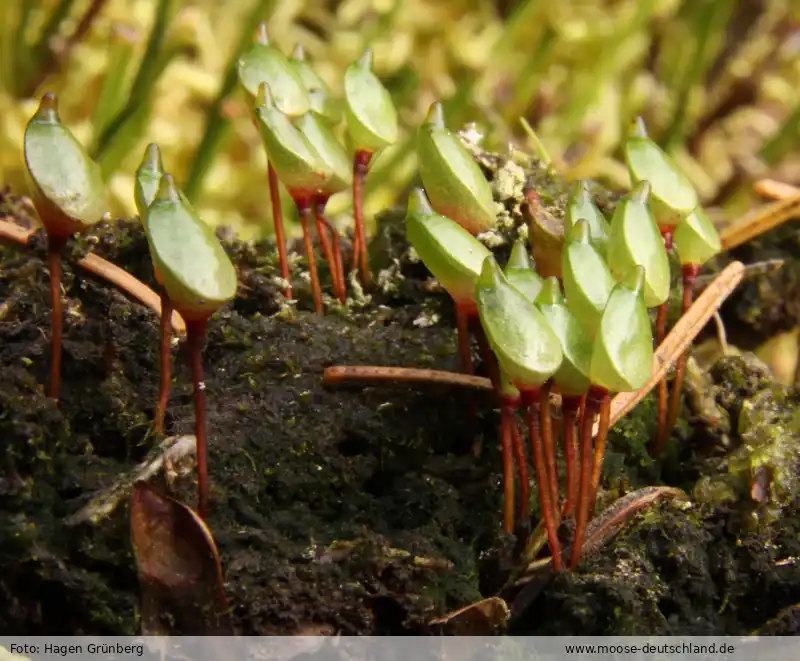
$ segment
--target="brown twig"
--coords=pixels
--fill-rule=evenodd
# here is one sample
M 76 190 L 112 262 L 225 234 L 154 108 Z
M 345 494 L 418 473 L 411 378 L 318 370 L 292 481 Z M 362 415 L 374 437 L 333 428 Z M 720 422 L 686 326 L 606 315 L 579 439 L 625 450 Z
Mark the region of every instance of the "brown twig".
M 324 369 L 323 381 L 326 386 L 338 385 L 345 383 L 375 383 L 382 384 L 389 383 L 446 385 L 470 388 L 487 391 L 493 391 L 493 386 L 488 378 L 447 371 L 412 368 L 373 366 L 333 366 Z
M 800 197 L 800 188 L 787 183 L 771 179 L 763 179 L 756 182 L 753 187 L 755 193 L 763 198 L 773 200 L 783 200 L 795 197 Z
M 157 314 L 161 316 L 161 306 L 160 297 L 153 290 L 124 270 L 110 262 L 92 253 L 91 253 L 77 261 L 77 265 L 86 271 L 104 279 L 138 300 Z M 36 230 L 27 230 L 5 220 L 0 220 L 0 240 L 5 240 L 20 246 L 27 247 L 29 238 L 34 234 Z M 185 334 L 186 330 L 185 324 L 179 313 L 173 312 L 171 319 L 173 330 L 180 334 Z
M 689 347 L 696 337 L 729 295 L 733 292 L 743 277 L 744 265 L 740 262 L 736 261 L 729 264 L 703 292 L 697 299 L 686 314 L 676 323 L 655 354 L 653 373 L 645 385 L 638 391 L 630 393 L 620 393 L 611 400 L 610 425 L 612 426 L 634 408 L 655 386 L 668 371 L 671 364 Z
M 791 218 L 800 216 L 800 194 L 777 201 L 755 210 L 743 216 L 725 227 L 720 233 L 722 245 L 726 250 L 730 250 L 741 245 L 762 234 L 779 226 Z

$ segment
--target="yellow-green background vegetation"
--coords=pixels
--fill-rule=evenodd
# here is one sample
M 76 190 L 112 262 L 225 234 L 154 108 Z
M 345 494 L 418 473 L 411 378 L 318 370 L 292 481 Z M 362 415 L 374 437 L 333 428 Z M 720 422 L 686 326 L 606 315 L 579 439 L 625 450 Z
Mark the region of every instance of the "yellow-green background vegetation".
M 652 136 L 671 150 L 710 206 L 724 205 L 728 216 L 738 214 L 751 203 L 748 183 L 770 172 L 788 181 L 800 179 L 800 4 L 793 0 L 566 0 L 560 2 L 456 0 L 273 0 L 5 0 L 0 23 L 0 170 L 3 182 L 16 191 L 25 190 L 20 146 L 24 127 L 44 90 L 60 95 L 62 119 L 101 160 L 116 214 L 133 215 L 132 176 L 147 142 L 156 141 L 163 150 L 166 168 L 175 174 L 209 223 L 234 225 L 248 237 L 270 233 L 265 154 L 231 69 L 258 21 L 267 21 L 272 42 L 287 54 L 300 42 L 319 73 L 340 93 L 343 69 L 369 45 L 375 50 L 375 69 L 395 97 L 403 129 L 399 143 L 376 159 L 368 182 L 367 217 L 400 199 L 415 173 L 412 135 L 432 101 L 444 100 L 447 123 L 452 129 L 476 121 L 490 144 L 504 150 L 512 141 L 518 148 L 540 154 L 519 121 L 522 116 L 533 126 L 555 166 L 569 178 L 594 178 L 614 187 L 627 187 L 627 175 L 618 153 L 618 143 L 634 116 L 643 115 Z M 332 200 L 329 209 L 342 225 L 349 222 L 350 195 L 342 194 Z M 137 78 L 143 59 L 150 63 Z

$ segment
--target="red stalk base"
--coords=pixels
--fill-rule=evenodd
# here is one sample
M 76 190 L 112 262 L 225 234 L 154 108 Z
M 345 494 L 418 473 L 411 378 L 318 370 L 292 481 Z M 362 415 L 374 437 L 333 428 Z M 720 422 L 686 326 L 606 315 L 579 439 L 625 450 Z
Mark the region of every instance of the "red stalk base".
M 171 318 L 174 307 L 163 284 L 160 288 L 161 307 L 160 328 L 160 371 L 159 394 L 154 419 L 154 432 L 163 434 L 166 410 L 168 403 L 171 379 L 170 343 L 171 335 Z
M 320 240 L 328 265 L 334 290 L 340 302 L 344 303 L 346 299 L 346 287 L 341 252 L 341 240 L 338 232 L 325 217 L 325 209 L 328 197 L 318 197 L 313 200 L 315 212 L 316 225 Z M 330 241 L 327 234 L 330 233 Z
M 279 186 L 278 178 L 276 172 L 270 163 L 268 166 L 268 177 L 274 228 L 279 257 L 282 278 L 286 283 L 284 291 L 284 295 L 287 300 L 292 300 L 293 296 L 290 276 L 282 212 L 280 203 Z
M 581 437 L 580 478 L 575 535 L 570 555 L 569 566 L 574 569 L 579 563 L 585 535 L 586 526 L 591 515 L 593 458 L 593 428 L 595 417 L 599 413 L 608 394 L 604 389 L 592 385 L 587 393 L 581 425 Z
M 521 391 L 531 441 L 533 458 L 536 474 L 538 494 L 544 520 L 553 561 L 553 570 L 560 571 L 563 567 L 560 544 L 557 533 L 557 524 L 556 507 L 551 497 L 552 492 L 549 482 L 544 450 L 539 427 L 539 389 Z
M 304 246 L 311 282 L 315 308 L 316 313 L 323 313 L 323 306 L 319 279 L 309 222 L 311 211 L 311 202 L 309 198 L 303 197 L 295 197 L 294 200 L 298 210 L 303 233 Z
M 570 516 L 574 514 L 577 503 L 580 479 L 580 451 L 578 447 L 577 431 L 576 426 L 583 397 L 567 397 L 562 397 L 563 433 L 564 452 L 566 463 L 566 497 L 562 511 L 562 516 Z
M 198 482 L 198 506 L 197 511 L 200 518 L 205 520 L 207 516 L 209 499 L 208 491 L 207 432 L 205 385 L 203 376 L 202 357 L 202 350 L 207 323 L 207 319 L 192 321 L 186 321 L 187 341 L 194 391 L 196 447 Z

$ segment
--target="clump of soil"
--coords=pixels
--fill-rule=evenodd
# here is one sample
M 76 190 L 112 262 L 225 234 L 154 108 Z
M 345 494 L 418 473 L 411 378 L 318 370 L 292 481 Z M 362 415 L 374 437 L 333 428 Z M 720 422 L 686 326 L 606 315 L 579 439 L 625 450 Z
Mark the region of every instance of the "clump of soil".
M 209 408 L 211 510 L 208 522 L 219 547 L 237 633 L 253 635 L 334 632 L 349 634 L 427 633 L 429 620 L 481 597 L 481 589 L 492 582 L 486 559 L 511 543 L 498 537 L 502 496 L 496 436 L 498 420 L 488 396 L 442 388 L 383 387 L 323 389 L 322 371 L 333 364 L 373 364 L 458 369 L 452 306 L 409 252 L 393 215 L 386 218 L 372 247 L 382 255 L 380 287 L 363 303 L 314 316 L 308 290 L 297 279 L 298 311 L 285 310 L 274 282 L 276 271 L 272 249 L 227 238 L 225 243 L 239 270 L 241 286 L 235 303 L 211 320 L 205 357 Z M 41 234 L 25 250 L 0 246 L 0 434 L 4 450 L 0 481 L 0 628 L 22 634 L 131 634 L 137 630 L 138 583 L 130 547 L 126 502 L 100 523 L 68 527 L 64 520 L 143 459 L 160 442 L 149 431 L 158 384 L 156 315 L 108 285 L 74 269 L 68 257 L 62 282 L 66 301 L 61 403 L 58 407 L 42 393 L 49 361 L 49 294 Z M 637 517 L 629 529 L 576 570 L 557 577 L 527 611 L 515 613 L 514 630 L 525 634 L 744 633 L 771 621 L 784 622 L 800 587 L 798 541 L 797 494 L 783 494 L 779 514 L 756 528 L 741 525 L 752 505 L 745 492 L 731 499 L 662 504 Z M 644 449 L 652 433 L 654 407 L 650 399 L 612 432 L 603 503 L 625 490 L 661 480 Z M 72 246 L 73 256 L 91 248 L 153 286 L 147 244 L 138 222 L 121 222 L 102 226 Z M 686 437 L 674 458 L 685 470 L 663 473 L 670 483 L 690 491 L 703 475 L 724 473 L 728 447 L 697 450 L 690 439 L 714 424 L 689 418 L 680 423 Z M 183 345 L 175 351 L 176 368 L 167 421 L 168 434 L 192 433 L 194 413 Z M 752 368 L 745 364 L 716 373 L 719 403 L 737 418 L 744 400 L 773 387 L 768 379 L 731 397 L 731 383 Z M 194 505 L 194 485 L 186 479 L 178 482 L 176 496 Z M 509 232 L 518 232 L 519 204 L 509 203 Z M 778 417 L 788 433 L 797 435 L 791 416 Z M 784 410 L 797 404 L 791 392 L 779 401 Z M 474 423 L 467 414 L 471 397 L 480 412 Z M 564 197 L 546 196 L 556 214 Z

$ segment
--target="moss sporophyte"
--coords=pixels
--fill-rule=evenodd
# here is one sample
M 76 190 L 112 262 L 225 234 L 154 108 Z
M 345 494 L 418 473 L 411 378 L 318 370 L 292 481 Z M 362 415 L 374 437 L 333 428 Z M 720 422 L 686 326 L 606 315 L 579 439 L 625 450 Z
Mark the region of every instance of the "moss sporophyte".
M 49 389 L 50 396 L 58 400 L 61 363 L 61 342 L 63 318 L 60 289 L 61 269 L 61 255 L 70 235 L 84 231 L 101 220 L 107 212 L 106 192 L 99 167 L 89 156 L 60 118 L 57 97 L 48 91 L 42 98 L 38 108 L 27 124 L 24 136 L 24 155 L 32 201 L 48 238 L 48 262 L 52 308 L 52 350 Z
M 633 189 L 618 202 L 610 224 L 593 201 L 589 182 L 576 182 L 569 192 L 558 248 L 534 264 L 523 241 L 515 242 L 504 270 L 475 234 L 494 228 L 497 222 L 490 184 L 459 138 L 445 127 L 441 104 L 434 103 L 414 140 L 424 189 L 415 189 L 409 198 L 405 225 L 408 242 L 454 301 L 462 375 L 386 368 L 385 378 L 438 381 L 491 389 L 500 408 L 500 443 L 503 455 L 504 531 L 515 531 L 515 461 L 521 499 L 518 515 L 524 521 L 529 513 L 526 451 L 516 414 L 521 407 L 528 431 L 542 515 L 554 567 L 576 566 L 589 536 L 611 416 L 610 394 L 641 391 L 652 376 L 654 344 L 646 308 L 657 307 L 656 346 L 663 339 L 670 277 L 667 253 L 675 244 L 683 269 L 683 313 L 690 309 L 697 270 L 722 248 L 719 235 L 674 162 L 645 135 L 642 123 L 623 145 Z M 369 281 L 362 202 L 364 181 L 372 155 L 398 140 L 398 116 L 388 92 L 373 71 L 370 49 L 346 69 L 342 105 L 306 60 L 301 48 L 289 59 L 269 44 L 264 25 L 238 62 L 239 82 L 251 97 L 253 121 L 267 154 L 275 231 L 287 299 L 292 295 L 278 191 L 281 182 L 298 208 L 316 312 L 322 312 L 322 290 L 313 250 L 310 220 L 312 209 L 336 297 L 346 301 L 345 274 L 340 236 L 324 216 L 329 197 L 352 186 L 355 222 L 353 259 L 364 283 Z M 208 318 L 237 295 L 237 273 L 212 229 L 205 224 L 165 170 L 157 144 L 148 145 L 134 179 L 134 198 L 147 239 L 161 299 L 160 380 L 154 427 L 162 432 L 170 385 L 170 311 L 174 308 L 186 322 L 194 388 L 198 471 L 198 515 L 205 518 L 208 508 L 205 387 L 202 370 L 202 347 Z M 105 194 L 98 167 L 59 119 L 55 96 L 46 93 L 25 131 L 24 150 L 34 204 L 47 234 L 53 308 L 53 352 L 49 393 L 57 398 L 61 332 L 60 255 L 67 238 L 102 219 L 106 211 Z M 566 480 L 563 499 L 559 488 L 550 393 L 561 395 Z M 653 453 L 661 452 L 678 412 L 684 357 L 677 362 L 673 397 Z M 559 525 L 563 517 L 575 518 L 574 537 L 562 556 Z M 474 334 L 489 381 L 474 375 L 470 333 Z M 345 118 L 351 156 L 337 138 L 336 124 Z M 151 494 L 138 490 L 141 501 L 158 504 Z M 553 266 L 562 278 L 546 277 Z M 525 199 L 540 199 L 531 189 Z
M 171 376 L 170 352 L 172 303 L 154 261 L 154 277 L 159 286 L 159 292 L 161 303 L 159 361 L 160 365 L 160 377 L 158 401 L 154 417 L 153 428 L 156 433 L 162 433 L 168 402 Z M 164 171 L 160 149 L 155 143 L 151 143 L 146 148 L 140 165 L 135 174 L 134 183 L 134 198 L 141 222 L 147 234 L 147 211 L 157 193 Z
M 270 44 L 266 24 L 262 23 L 257 28 L 254 42 L 250 48 L 240 56 L 237 69 L 240 84 L 249 96 L 255 106 L 261 84 L 268 85 L 274 100 L 275 107 L 291 118 L 298 117 L 310 110 L 311 106 L 309 95 L 296 66 L 289 61 L 281 52 Z M 268 162 L 268 178 L 274 228 L 279 255 L 282 278 L 285 284 L 284 293 L 287 299 L 292 300 L 292 290 L 277 175 L 271 162 Z
M 171 175 L 163 174 L 155 197 L 147 210 L 145 227 L 153 263 L 161 278 L 162 285 L 173 306 L 186 321 L 188 346 L 194 389 L 198 479 L 198 515 L 204 519 L 208 509 L 208 479 L 206 437 L 206 400 L 202 366 L 202 349 L 207 321 L 212 314 L 236 296 L 237 278 L 235 269 L 211 227 L 198 218 L 194 210 L 175 185 Z
M 624 156 L 632 183 L 640 185 L 647 181 L 647 203 L 662 236 L 666 252 L 672 251 L 674 231 L 698 205 L 697 194 L 689 181 L 676 165 L 671 157 L 648 137 L 642 117 L 636 119 L 628 136 L 623 145 Z M 658 425 L 653 447 L 657 447 L 667 428 L 667 382 L 663 379 L 658 388 Z M 665 335 L 669 293 L 667 284 L 667 292 L 663 301 L 659 303 L 655 329 L 655 340 L 657 345 L 663 341 Z M 653 300 L 653 290 L 646 294 L 646 300 Z M 667 280 L 670 271 L 666 268 Z
M 366 232 L 363 215 L 363 189 L 370 161 L 374 153 L 395 143 L 398 136 L 398 121 L 397 112 L 390 94 L 372 70 L 373 54 L 372 49 L 368 49 L 345 70 L 344 81 L 345 111 L 349 140 L 355 152 L 353 163 L 353 203 L 355 230 L 353 253 L 353 269 L 359 268 L 363 284 L 370 284 L 371 276 L 368 263 Z

